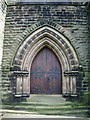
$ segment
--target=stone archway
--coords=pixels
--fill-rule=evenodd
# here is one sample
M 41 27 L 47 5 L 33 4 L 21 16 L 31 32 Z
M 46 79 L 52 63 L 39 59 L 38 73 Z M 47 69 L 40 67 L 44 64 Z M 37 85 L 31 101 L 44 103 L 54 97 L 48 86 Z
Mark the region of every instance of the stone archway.
M 65 94 L 67 93 L 76 94 L 76 77 L 77 71 L 74 69 L 78 67 L 78 60 L 77 55 L 73 47 L 67 38 L 62 34 L 58 31 L 47 25 L 45 25 L 38 29 L 26 38 L 19 48 L 14 59 L 13 66 L 14 67 L 19 68 L 13 73 L 15 73 L 17 77 L 16 80 L 16 93 L 15 91 L 16 96 L 20 95 L 22 96 L 26 95 L 30 95 L 30 68 L 33 60 L 36 55 L 42 48 L 46 46 L 51 49 L 55 54 L 59 60 L 61 64 L 62 68 L 62 93 Z M 65 29 L 65 36 L 67 33 L 67 31 Z M 64 30 L 62 27 L 61 31 L 63 31 Z

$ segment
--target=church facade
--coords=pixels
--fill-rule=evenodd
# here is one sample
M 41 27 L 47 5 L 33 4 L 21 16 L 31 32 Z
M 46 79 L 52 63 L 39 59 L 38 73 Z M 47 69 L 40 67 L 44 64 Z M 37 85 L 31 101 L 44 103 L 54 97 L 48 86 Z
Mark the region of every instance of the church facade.
M 84 91 L 88 91 L 88 69 L 89 57 L 88 53 L 89 39 L 90 35 L 89 34 L 89 6 L 89 1 L 85 2 L 81 0 L 82 1 L 74 1 L 72 2 L 68 0 L 64 2 L 60 1 L 35 1 L 33 2 L 29 0 L 25 1 L 26 0 L 20 1 L 16 1 L 6 1 L 5 4 L 6 8 L 5 12 L 6 16 L 5 17 L 5 22 L 3 42 L 2 69 L 2 86 L 3 100 L 6 100 L 10 98 L 14 99 L 15 98 L 29 97 L 31 93 L 32 94 L 62 94 L 63 96 L 74 97 L 72 96 L 79 97 Z

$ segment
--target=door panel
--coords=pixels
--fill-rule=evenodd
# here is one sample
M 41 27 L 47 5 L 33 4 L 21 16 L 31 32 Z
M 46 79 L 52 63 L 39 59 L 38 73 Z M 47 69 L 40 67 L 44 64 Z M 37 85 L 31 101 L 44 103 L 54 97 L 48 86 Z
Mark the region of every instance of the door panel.
M 60 94 L 62 89 L 61 88 L 62 84 L 61 86 L 62 82 L 61 84 L 61 66 L 58 60 L 58 59 L 52 51 L 51 49 L 50 51 L 50 49 L 46 47 L 44 48 L 37 54 L 32 63 L 31 70 L 30 85 L 30 90 L 31 94 Z

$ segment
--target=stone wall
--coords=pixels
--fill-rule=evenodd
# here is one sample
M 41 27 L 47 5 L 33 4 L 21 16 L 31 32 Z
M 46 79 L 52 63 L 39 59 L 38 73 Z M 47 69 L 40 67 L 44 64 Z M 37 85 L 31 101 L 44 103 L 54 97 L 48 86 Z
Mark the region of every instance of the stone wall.
M 6 3 L 5 3 L 5 0 L 0 0 L 0 90 L 1 90 L 1 63 L 2 63 L 2 54 L 3 54 L 2 52 L 3 52 L 3 39 L 4 39 L 4 24 L 5 24 L 5 15 L 6 15 Z M 1 97 L 1 94 L 0 94 L 0 97 Z M 1 92 L 0 92 L 1 93 Z
M 88 15 L 88 73 L 87 76 L 88 76 L 88 87 L 89 88 L 88 91 L 89 91 L 89 101 L 90 101 L 90 2 L 87 4 L 87 15 Z M 89 103 L 90 103 L 90 102 Z
M 52 21 L 59 24 L 69 31 L 71 31 L 73 37 L 75 37 L 75 38 L 74 42 L 72 38 L 71 42 L 76 52 L 79 59 L 79 62 L 80 64 L 83 68 L 84 73 L 87 73 L 88 65 L 88 51 L 88 29 L 87 10 L 85 5 L 73 4 L 73 5 L 69 3 L 68 5 L 64 3 L 65 4 L 51 4 L 53 3 L 47 4 L 40 4 L 34 5 L 36 4 L 32 4 L 26 3 L 28 4 L 19 3 L 21 4 L 8 5 L 7 10 L 7 12 L 5 24 L 5 31 L 3 51 L 3 62 L 2 66 L 3 70 L 3 74 L 2 76 L 3 80 L 2 85 L 3 83 L 3 90 L 5 91 L 3 96 L 6 96 L 6 99 L 8 94 L 12 93 L 11 88 L 10 89 L 11 84 L 9 78 L 9 73 L 12 66 L 12 63 L 15 56 L 17 49 L 18 51 L 19 45 L 23 42 L 19 39 L 18 41 L 18 36 L 23 35 L 23 33 L 27 28 L 36 23 L 40 21 L 45 20 Z M 84 74 L 83 81 L 86 81 L 86 77 Z M 87 86 L 84 86 L 84 90 L 87 90 Z M 83 83 L 81 86 L 82 89 L 83 85 Z
M 4 31 L 5 17 L 6 12 L 5 9 L 5 2 L 6 1 L 2 0 L 0 2 L 0 69 L 1 71 L 1 67 L 2 53 L 3 43 L 4 35 Z

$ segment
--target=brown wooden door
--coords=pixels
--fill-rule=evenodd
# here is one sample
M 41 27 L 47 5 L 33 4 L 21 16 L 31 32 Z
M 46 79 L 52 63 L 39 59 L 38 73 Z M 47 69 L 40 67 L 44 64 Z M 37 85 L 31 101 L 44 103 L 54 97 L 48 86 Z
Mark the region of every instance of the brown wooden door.
M 31 69 L 31 73 L 30 88 L 31 94 L 60 94 L 61 92 L 61 67 L 57 57 L 56 56 L 49 48 L 46 47 L 42 49 L 36 56 L 32 63 Z

